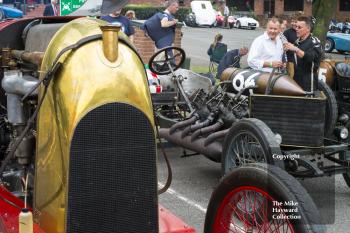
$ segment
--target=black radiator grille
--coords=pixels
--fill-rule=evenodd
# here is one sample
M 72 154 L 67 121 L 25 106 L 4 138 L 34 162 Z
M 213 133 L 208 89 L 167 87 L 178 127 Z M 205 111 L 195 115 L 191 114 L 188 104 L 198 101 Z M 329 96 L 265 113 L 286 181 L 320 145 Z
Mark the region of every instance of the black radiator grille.
M 308 147 L 319 147 L 323 145 L 324 134 L 325 104 L 325 99 L 295 98 L 291 98 L 275 96 L 253 95 L 255 96 L 251 96 L 251 117 L 258 118 L 267 124 L 274 133 L 279 133 L 282 137 L 282 144 L 284 145 Z
M 146 116 L 138 109 L 127 104 L 119 103 L 111 103 L 99 107 L 89 112 L 79 123 L 75 131 L 71 146 L 68 192 L 67 233 L 154 233 L 158 232 L 158 210 L 157 187 L 156 156 L 156 151 L 154 133 L 152 126 Z

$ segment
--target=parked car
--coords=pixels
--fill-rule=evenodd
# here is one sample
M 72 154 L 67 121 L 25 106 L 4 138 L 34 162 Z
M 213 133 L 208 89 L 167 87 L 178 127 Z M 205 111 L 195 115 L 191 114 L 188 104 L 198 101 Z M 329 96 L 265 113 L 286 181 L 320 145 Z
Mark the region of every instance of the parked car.
M 216 20 L 216 11 L 214 10 L 210 1 L 192 1 L 191 4 L 192 13 L 191 13 L 186 17 L 185 22 L 187 25 L 192 26 L 212 26 L 215 24 Z
M 222 13 L 218 12 L 216 16 L 216 21 L 215 26 L 219 26 L 220 27 L 224 26 L 225 22 L 225 17 L 220 14 Z M 227 23 L 228 25 L 227 26 L 231 29 L 233 28 L 236 21 L 236 18 L 233 16 L 228 16 Z
M 350 22 L 338 22 L 335 20 L 331 20 L 330 23 L 329 27 L 329 31 L 333 33 L 335 32 L 339 32 L 347 34 L 350 34 Z
M 15 8 L 10 7 L 2 5 L 1 7 L 0 5 L 0 20 L 3 20 L 7 18 L 22 18 L 23 16 L 23 12 Z
M 325 44 L 325 51 L 329 53 L 330 52 L 331 52 L 335 49 L 340 53 L 350 52 L 350 34 L 328 32 Z
M 237 17 L 235 24 L 235 27 L 240 28 L 246 28 L 254 30 L 255 29 L 258 27 L 259 27 L 259 22 L 257 21 L 253 18 L 247 16 L 243 16 L 241 17 Z

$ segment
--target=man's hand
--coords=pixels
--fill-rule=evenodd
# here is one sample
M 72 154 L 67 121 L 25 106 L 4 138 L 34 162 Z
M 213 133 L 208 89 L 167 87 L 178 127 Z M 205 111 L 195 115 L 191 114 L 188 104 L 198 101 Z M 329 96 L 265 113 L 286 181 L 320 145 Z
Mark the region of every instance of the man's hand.
M 276 68 L 281 68 L 285 65 L 280 61 L 272 61 L 267 63 L 270 65 L 267 67 Z
M 167 18 L 165 18 L 161 20 L 161 26 L 164 27 L 170 27 L 176 25 L 178 21 L 177 19 L 171 20 L 167 20 Z
M 284 43 L 283 46 L 286 51 L 292 51 L 296 52 L 298 49 L 296 46 L 291 43 L 287 42 L 289 43 Z

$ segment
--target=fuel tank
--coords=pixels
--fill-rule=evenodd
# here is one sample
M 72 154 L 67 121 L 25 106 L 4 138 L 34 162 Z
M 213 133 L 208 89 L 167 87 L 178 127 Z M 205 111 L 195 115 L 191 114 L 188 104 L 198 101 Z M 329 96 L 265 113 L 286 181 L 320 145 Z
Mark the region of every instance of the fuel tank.
M 91 41 L 75 49 L 67 51 L 59 60 L 63 65 L 51 81 L 37 120 L 37 143 L 34 204 L 34 219 L 46 233 L 101 232 L 123 232 L 158 232 L 156 152 L 153 111 L 144 65 L 137 53 L 124 34 L 118 33 L 116 29 L 97 19 L 79 18 L 61 27 L 50 42 L 44 56 L 41 67 L 41 80 L 52 67 L 52 63 L 63 49 L 87 37 L 102 34 L 102 38 Z M 136 218 L 139 224 L 131 224 Z M 44 94 L 41 88 L 39 98 Z
M 318 72 L 318 79 L 323 81 L 327 83 L 328 86 L 332 87 L 334 83 L 334 81 L 336 77 L 335 69 L 334 69 L 336 61 L 327 59 L 322 61 L 321 60 L 320 66 Z
M 255 70 L 249 69 L 228 68 L 223 71 L 220 80 L 224 82 L 222 86 L 227 88 L 226 91 L 234 93 L 237 93 L 243 89 L 250 86 L 256 86 L 256 88 L 250 90 L 245 92 L 244 95 L 259 94 L 264 94 L 268 84 L 270 73 L 263 72 Z M 273 86 L 272 89 L 272 95 L 300 96 L 305 95 L 305 91 L 292 79 L 289 76 L 280 74 L 275 74 L 273 79 L 277 78 L 275 82 L 271 82 Z

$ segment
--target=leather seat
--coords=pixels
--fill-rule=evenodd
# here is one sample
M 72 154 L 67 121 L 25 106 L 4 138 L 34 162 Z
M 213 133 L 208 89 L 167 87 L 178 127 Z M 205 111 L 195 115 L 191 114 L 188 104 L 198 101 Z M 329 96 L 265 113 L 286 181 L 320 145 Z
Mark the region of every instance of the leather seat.
M 342 77 L 345 77 L 350 78 L 350 64 L 342 63 L 337 63 L 335 67 L 335 69 L 338 75 Z

